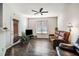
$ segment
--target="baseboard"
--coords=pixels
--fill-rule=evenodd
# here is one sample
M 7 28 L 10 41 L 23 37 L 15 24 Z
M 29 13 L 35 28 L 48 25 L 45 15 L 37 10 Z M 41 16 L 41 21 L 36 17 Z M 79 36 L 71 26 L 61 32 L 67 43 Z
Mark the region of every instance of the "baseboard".
M 19 39 L 18 41 L 14 43 L 7 48 L 8 49 L 13 46 L 21 42 L 20 41 Z
M 18 41 L 14 43 L 8 47 L 6 49 L 5 53 L 6 53 L 7 49 L 8 49 L 17 44 L 21 42 L 20 41 L 19 39 Z M 4 54 L 4 55 L 5 55 L 5 54 Z
M 36 38 L 39 39 L 50 39 L 48 38 Z

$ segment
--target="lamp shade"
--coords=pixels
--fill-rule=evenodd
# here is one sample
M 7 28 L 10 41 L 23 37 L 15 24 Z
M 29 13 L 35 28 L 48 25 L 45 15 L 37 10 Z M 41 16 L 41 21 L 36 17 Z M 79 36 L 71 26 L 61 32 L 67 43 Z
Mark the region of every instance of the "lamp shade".
M 69 23 L 68 26 L 70 33 L 71 31 L 72 26 L 73 27 L 71 23 Z
M 73 27 L 71 23 L 70 24 L 69 22 L 68 27 L 72 28 L 70 27 Z

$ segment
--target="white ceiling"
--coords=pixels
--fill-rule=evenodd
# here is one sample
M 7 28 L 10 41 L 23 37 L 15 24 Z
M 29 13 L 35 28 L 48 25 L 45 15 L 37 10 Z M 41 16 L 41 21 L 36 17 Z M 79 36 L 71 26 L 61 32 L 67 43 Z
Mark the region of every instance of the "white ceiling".
M 9 4 L 8 4 L 13 10 L 17 12 L 25 15 L 33 16 L 37 16 L 39 15 L 34 15 L 34 12 L 33 14 L 32 9 L 37 10 L 37 12 L 40 8 L 44 8 L 44 10 L 48 11 L 48 13 L 41 16 L 56 16 L 62 12 L 66 4 L 62 3 L 11 3 Z

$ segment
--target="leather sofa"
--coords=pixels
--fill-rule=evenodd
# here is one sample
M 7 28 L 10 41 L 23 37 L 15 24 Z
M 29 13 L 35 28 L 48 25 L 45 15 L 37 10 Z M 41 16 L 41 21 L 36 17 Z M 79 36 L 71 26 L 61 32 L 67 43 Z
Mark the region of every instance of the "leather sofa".
M 59 46 L 60 43 L 69 43 L 67 44 L 71 43 L 69 41 L 70 32 L 64 31 L 59 31 L 59 34 L 55 34 L 57 37 L 56 37 L 54 41 L 53 39 L 53 47 L 55 50 L 56 46 Z M 63 35 L 60 34 L 63 33 Z M 63 38 L 58 38 L 61 37 Z
M 60 48 L 65 50 L 73 52 L 73 50 L 75 54 L 76 52 L 78 56 L 79 54 L 79 37 L 74 44 L 61 43 L 59 45 Z

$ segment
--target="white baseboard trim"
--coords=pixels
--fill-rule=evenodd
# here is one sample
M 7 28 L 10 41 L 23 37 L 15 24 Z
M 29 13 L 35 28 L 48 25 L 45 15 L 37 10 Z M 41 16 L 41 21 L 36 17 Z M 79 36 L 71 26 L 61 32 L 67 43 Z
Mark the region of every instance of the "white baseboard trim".
M 20 41 L 19 39 L 18 41 L 14 43 L 8 47 L 5 49 L 7 49 L 21 42 Z
M 18 41 L 14 43 L 8 47 L 6 48 L 5 52 L 6 54 L 7 49 L 8 49 L 13 46 L 21 42 L 20 41 L 19 39 Z M 5 54 L 4 55 L 5 57 Z

